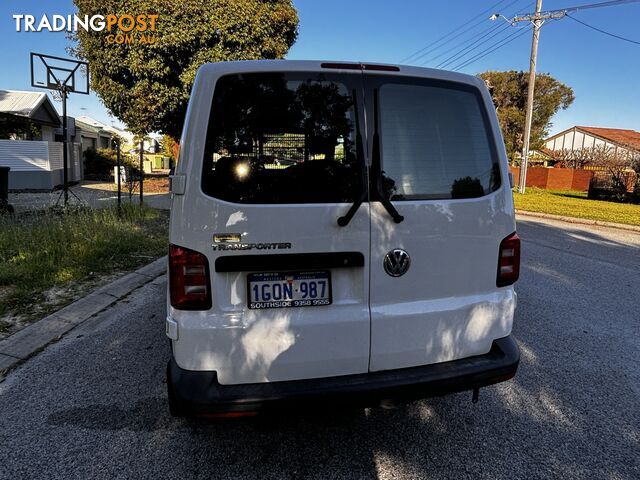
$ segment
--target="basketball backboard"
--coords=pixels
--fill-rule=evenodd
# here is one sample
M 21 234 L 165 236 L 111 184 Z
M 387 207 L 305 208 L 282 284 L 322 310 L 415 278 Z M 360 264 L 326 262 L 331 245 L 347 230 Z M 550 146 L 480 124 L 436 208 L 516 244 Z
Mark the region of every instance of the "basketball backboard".
M 31 52 L 31 85 L 36 88 L 42 88 L 61 91 L 69 93 L 89 94 L 89 71 L 87 62 Z

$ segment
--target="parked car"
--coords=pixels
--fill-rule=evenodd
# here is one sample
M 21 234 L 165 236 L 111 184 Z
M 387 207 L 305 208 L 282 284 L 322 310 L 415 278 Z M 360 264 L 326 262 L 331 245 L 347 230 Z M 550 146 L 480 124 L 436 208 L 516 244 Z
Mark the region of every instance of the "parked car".
M 203 65 L 195 79 L 180 147 L 180 161 L 172 178 L 167 332 L 173 350 L 166 374 L 171 413 L 242 416 L 274 408 L 353 403 L 372 405 L 387 399 L 407 400 L 473 389 L 512 379 L 519 363 L 519 350 L 510 335 L 517 298 L 513 286 L 519 275 L 520 243 L 516 229 L 507 159 L 494 107 L 483 82 L 476 77 L 444 71 L 402 66 L 294 61 L 247 61 Z M 275 153 L 269 150 L 289 148 L 304 159 L 276 169 L 263 167 Z

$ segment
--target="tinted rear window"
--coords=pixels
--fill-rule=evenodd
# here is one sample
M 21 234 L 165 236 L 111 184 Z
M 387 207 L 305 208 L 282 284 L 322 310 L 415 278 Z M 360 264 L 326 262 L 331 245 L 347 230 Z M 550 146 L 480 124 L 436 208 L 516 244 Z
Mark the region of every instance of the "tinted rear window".
M 256 73 L 224 76 L 218 80 L 215 89 L 206 141 L 202 186 L 204 193 L 227 201 L 241 203 L 311 203 L 350 202 L 363 185 L 361 163 L 356 154 L 355 90 L 349 85 L 350 79 L 313 73 Z
M 480 197 L 500 187 L 498 160 L 486 113 L 479 92 L 474 87 L 446 82 L 417 81 L 381 84 L 379 94 L 379 119 L 381 143 L 381 164 L 392 200 Z

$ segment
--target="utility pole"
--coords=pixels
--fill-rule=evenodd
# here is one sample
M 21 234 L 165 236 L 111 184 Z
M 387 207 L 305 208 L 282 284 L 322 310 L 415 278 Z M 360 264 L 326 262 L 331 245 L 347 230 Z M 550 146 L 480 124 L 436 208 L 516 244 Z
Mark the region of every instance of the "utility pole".
M 120 144 L 121 142 L 119 138 L 115 141 L 116 147 L 117 169 L 117 201 L 118 215 L 121 216 L 121 171 L 122 167 L 121 160 L 121 146 Z
M 535 85 L 536 66 L 540 31 L 543 21 L 540 17 L 542 6 L 542 0 L 537 0 L 533 23 L 534 26 L 533 31 L 531 53 L 530 60 L 529 77 L 526 109 L 524 133 L 522 157 L 520 168 L 519 188 L 518 189 L 519 193 L 524 194 L 525 192 L 529 150 L 532 119 Z

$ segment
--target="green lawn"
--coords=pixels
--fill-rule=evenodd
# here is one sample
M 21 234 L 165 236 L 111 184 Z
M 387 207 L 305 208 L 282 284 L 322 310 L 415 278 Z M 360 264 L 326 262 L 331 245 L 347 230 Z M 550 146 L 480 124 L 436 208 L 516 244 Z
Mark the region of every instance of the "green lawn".
M 527 188 L 525 194 L 514 193 L 515 208 L 519 210 L 544 213 L 609 222 L 633 225 L 640 225 L 640 205 L 624 204 L 620 203 L 587 199 L 587 194 L 582 192 L 568 191 L 550 191 L 534 188 Z
M 102 283 L 116 273 L 132 270 L 166 254 L 167 247 L 168 216 L 166 212 L 125 204 L 120 219 L 115 208 L 94 210 L 84 209 L 62 215 L 52 211 L 14 218 L 0 218 L 0 331 L 9 329 L 16 315 L 27 322 L 43 316 L 69 302 L 89 287 Z

